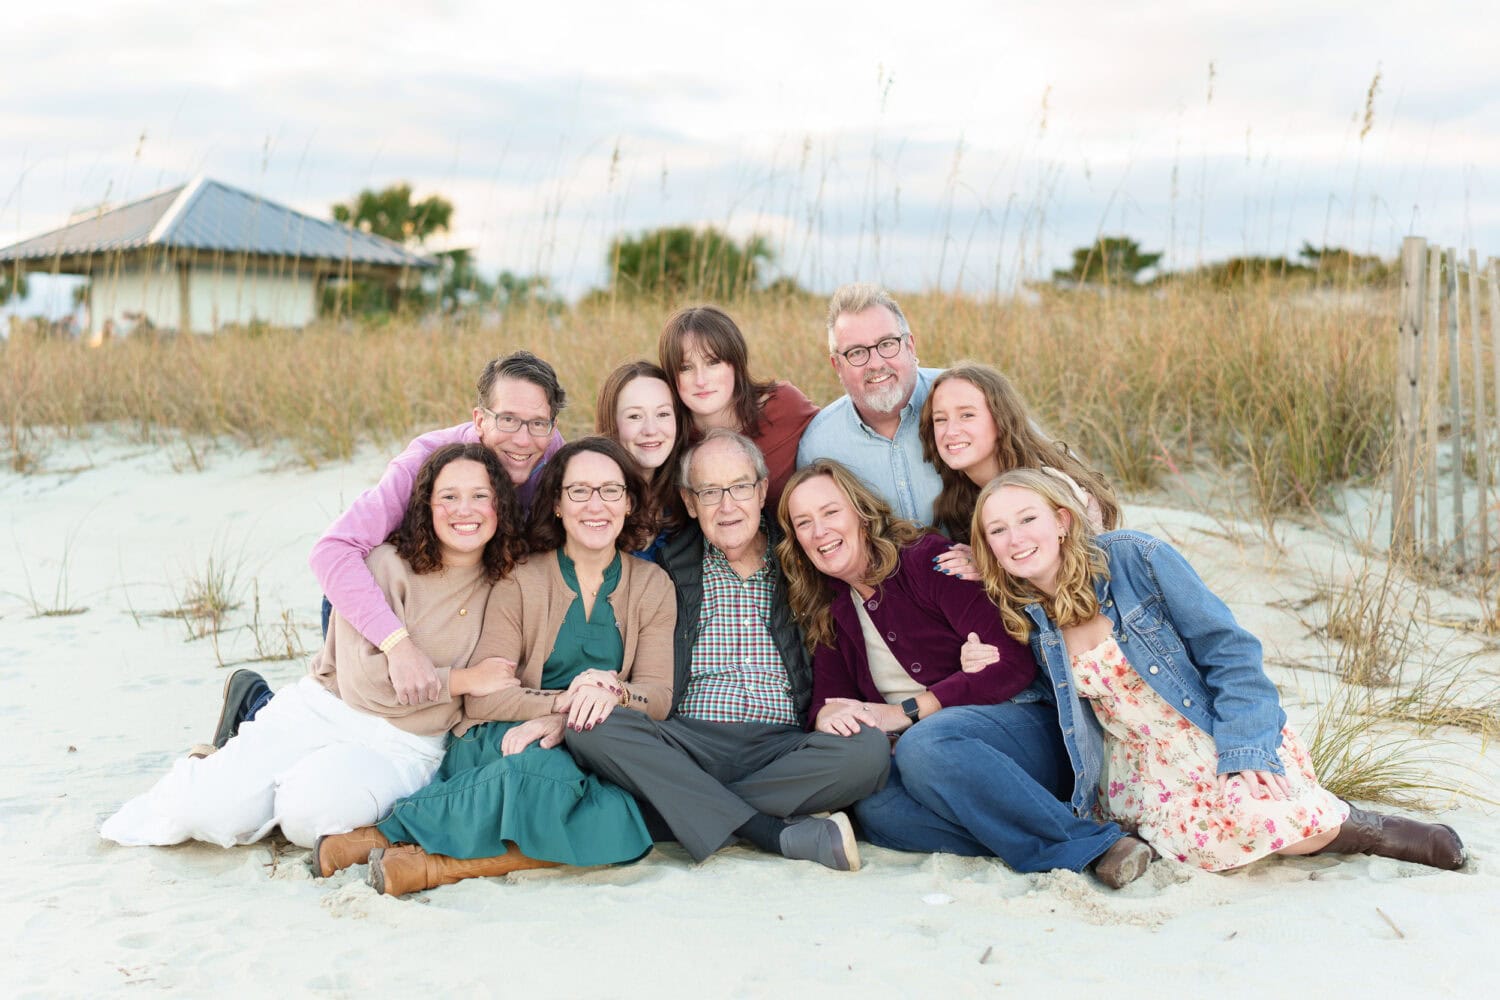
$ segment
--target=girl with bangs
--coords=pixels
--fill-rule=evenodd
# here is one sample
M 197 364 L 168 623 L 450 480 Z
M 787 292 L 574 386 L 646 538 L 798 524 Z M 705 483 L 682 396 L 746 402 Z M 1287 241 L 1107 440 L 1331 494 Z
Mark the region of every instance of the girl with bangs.
M 729 314 L 711 304 L 680 309 L 668 319 L 658 341 L 661 369 L 674 378 L 673 389 L 691 418 L 690 437 L 695 441 L 712 428 L 725 427 L 749 437 L 762 452 L 770 472 L 767 509 L 774 509 L 795 466 L 798 447 L 805 429 L 820 410 L 795 386 L 785 381 L 754 379 L 749 372 L 748 347 L 744 336 Z

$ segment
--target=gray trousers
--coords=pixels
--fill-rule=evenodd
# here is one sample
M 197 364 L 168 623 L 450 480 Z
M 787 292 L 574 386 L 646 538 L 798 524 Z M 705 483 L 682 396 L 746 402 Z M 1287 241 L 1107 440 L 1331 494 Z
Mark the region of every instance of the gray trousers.
M 890 765 L 889 741 L 883 732 L 868 727 L 852 738 L 806 731 L 796 727 L 763 724 L 710 722 L 677 716 L 660 723 L 637 711 L 613 711 L 604 723 L 584 732 L 566 731 L 566 744 L 580 766 L 616 784 L 654 807 L 686 850 L 699 862 L 727 844 L 737 829 L 758 812 L 780 817 L 843 808 L 883 787 Z

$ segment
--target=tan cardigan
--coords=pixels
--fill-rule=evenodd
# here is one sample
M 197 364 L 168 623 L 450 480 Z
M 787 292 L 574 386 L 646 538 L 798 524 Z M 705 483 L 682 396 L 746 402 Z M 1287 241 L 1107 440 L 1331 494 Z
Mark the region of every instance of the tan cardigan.
M 485 721 L 519 721 L 550 715 L 556 692 L 540 690 L 540 680 L 567 612 L 577 594 L 565 585 L 555 551 L 535 555 L 495 585 L 485 616 L 483 631 L 472 663 L 495 655 L 515 661 L 521 685 L 487 696 L 465 696 L 463 720 L 454 730 L 457 735 Z M 665 719 L 671 708 L 674 671 L 672 639 L 676 612 L 675 592 L 666 573 L 653 563 L 622 553 L 620 578 L 609 600 L 625 644 L 620 677 L 630 697 L 627 705 L 658 720 Z
M 484 579 L 482 566 L 443 569 L 429 574 L 416 574 L 388 543 L 371 551 L 365 562 L 398 618 L 404 623 L 410 638 L 432 661 L 442 688 L 436 700 L 418 705 L 399 705 L 390 677 L 387 657 L 335 611 L 331 618 L 325 644 L 310 664 L 310 673 L 324 687 L 354 709 L 381 717 L 404 731 L 423 736 L 444 734 L 461 720 L 461 703 L 450 695 L 450 670 L 468 666 L 479 642 L 493 585 Z

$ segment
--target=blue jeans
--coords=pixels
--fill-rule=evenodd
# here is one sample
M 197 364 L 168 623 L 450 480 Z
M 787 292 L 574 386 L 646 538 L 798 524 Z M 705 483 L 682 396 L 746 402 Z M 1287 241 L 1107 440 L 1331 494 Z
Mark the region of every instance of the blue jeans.
M 1118 825 L 1078 818 L 1066 800 L 1072 791 L 1074 776 L 1058 727 L 1056 709 L 1046 702 L 946 707 L 910 729 L 898 740 L 886 788 L 854 806 L 867 839 L 880 846 L 915 852 L 942 852 L 973 856 L 997 856 L 1016 871 L 1029 872 L 1063 868 L 1079 872 L 1124 835 Z

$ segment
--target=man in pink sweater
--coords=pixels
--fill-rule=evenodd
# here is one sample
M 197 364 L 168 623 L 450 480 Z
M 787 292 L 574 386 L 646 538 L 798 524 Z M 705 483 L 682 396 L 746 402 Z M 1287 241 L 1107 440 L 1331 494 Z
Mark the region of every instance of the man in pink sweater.
M 564 443 L 555 426 L 557 416 L 566 404 L 566 396 L 551 365 L 523 349 L 488 362 L 479 379 L 472 421 L 420 435 L 390 462 L 377 485 L 361 494 L 315 543 L 308 561 L 324 592 L 324 628 L 326 633 L 329 605 L 387 657 L 392 682 L 401 704 L 420 704 L 437 698 L 441 687 L 430 659 L 410 641 L 364 562 L 400 522 L 411 495 L 416 474 L 429 453 L 450 443 L 480 442 L 495 452 L 516 487 L 522 510 L 529 510 L 543 465 Z M 226 680 L 223 709 L 212 740 L 219 748 L 271 697 L 271 691 L 257 672 L 239 669 Z M 524 525 L 501 525 L 501 530 L 524 531 Z

